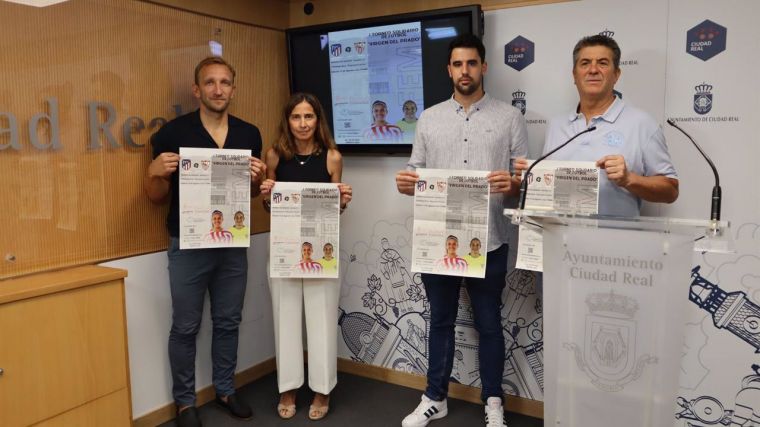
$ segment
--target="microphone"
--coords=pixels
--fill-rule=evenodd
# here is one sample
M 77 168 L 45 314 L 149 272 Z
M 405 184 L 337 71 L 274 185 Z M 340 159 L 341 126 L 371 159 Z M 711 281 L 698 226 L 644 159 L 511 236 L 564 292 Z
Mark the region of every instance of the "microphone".
M 583 134 L 591 132 L 595 130 L 597 126 L 592 126 L 578 133 L 569 139 L 565 142 L 533 162 L 530 167 L 526 170 L 525 174 L 525 178 L 521 183 L 520 188 L 519 205 L 519 209 L 522 210 L 525 208 L 526 199 L 527 197 L 528 177 L 531 171 L 538 163 L 559 150 L 567 145 L 575 139 Z
M 712 230 L 718 234 L 717 222 L 720 221 L 721 207 L 722 193 L 719 181 L 719 176 L 715 166 L 711 160 L 691 136 L 671 119 L 666 119 L 667 123 L 681 132 L 689 139 L 708 163 L 713 171 L 715 182 L 712 192 L 711 209 L 711 213 L 710 217 L 712 224 Z

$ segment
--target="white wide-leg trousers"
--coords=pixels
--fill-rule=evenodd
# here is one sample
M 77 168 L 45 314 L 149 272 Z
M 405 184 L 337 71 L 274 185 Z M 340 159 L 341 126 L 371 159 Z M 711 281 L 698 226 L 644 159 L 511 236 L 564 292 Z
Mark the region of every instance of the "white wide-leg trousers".
M 280 393 L 298 388 L 304 384 L 302 317 L 305 308 L 307 340 L 309 383 L 310 390 L 328 395 L 337 383 L 337 329 L 340 283 L 338 279 L 293 279 L 269 278 L 269 284 L 273 308 L 278 386 Z

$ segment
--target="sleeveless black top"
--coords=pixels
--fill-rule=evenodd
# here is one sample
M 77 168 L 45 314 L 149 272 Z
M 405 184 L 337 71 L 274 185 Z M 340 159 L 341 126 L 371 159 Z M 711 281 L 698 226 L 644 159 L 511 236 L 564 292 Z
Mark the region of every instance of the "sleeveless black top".
M 331 178 L 327 168 L 327 150 L 323 149 L 320 154 L 312 154 L 311 156 L 295 155 L 291 160 L 286 160 L 281 157 L 275 171 L 275 176 L 277 181 L 288 182 L 302 182 L 325 183 L 331 182 Z

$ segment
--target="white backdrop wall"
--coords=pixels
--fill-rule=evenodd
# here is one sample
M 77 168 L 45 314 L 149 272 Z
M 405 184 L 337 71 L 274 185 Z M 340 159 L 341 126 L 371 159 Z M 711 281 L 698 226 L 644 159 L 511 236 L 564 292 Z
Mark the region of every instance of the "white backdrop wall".
M 760 155 L 759 135 L 751 129 L 760 116 L 760 84 L 756 75 L 760 65 L 760 28 L 755 22 L 760 15 L 760 1 L 734 0 L 717 3 L 704 0 L 588 0 L 487 12 L 485 40 L 490 64 L 485 90 L 508 103 L 516 92 L 524 92 L 531 156 L 541 153 L 547 120 L 575 108 L 578 95 L 572 83 L 572 46 L 582 36 L 607 31 L 622 45 L 623 74 L 617 86 L 625 101 L 643 108 L 663 124 L 667 116 L 677 119 L 704 147 L 719 168 L 724 192 L 723 217 L 731 221 L 738 253 L 731 255 L 695 255 L 693 263 L 714 295 L 726 292 L 736 304 L 743 305 L 743 322 L 724 316 L 725 324 L 717 328 L 712 314 L 692 303 L 682 362 L 680 398 L 673 402 L 675 427 L 699 426 L 750 425 L 742 420 L 760 417 L 760 373 L 752 371 L 752 364 L 760 364 L 760 336 L 747 333 L 747 328 L 759 327 L 752 316 L 760 314 L 760 182 L 753 169 Z M 341 265 L 342 282 L 339 357 L 424 375 L 427 366 L 427 301 L 418 275 L 410 271 L 412 199 L 396 193 L 393 175 L 406 164 L 407 157 L 345 157 L 344 181 L 354 185 L 354 200 L 342 218 Z M 172 402 L 166 349 L 171 313 L 165 252 L 105 264 L 128 269 L 127 302 L 134 417 Z M 508 394 L 543 400 L 542 304 L 535 297 L 535 279 L 531 273 L 510 269 L 502 312 L 507 358 L 503 383 Z M 264 267 L 268 249 L 268 234 L 255 236 L 249 254 L 249 284 L 241 330 L 238 370 L 244 369 L 273 356 L 271 308 Z M 666 125 L 666 136 L 680 179 L 681 194 L 676 204 L 644 206 L 646 214 L 693 218 L 708 217 L 712 174 L 685 138 Z M 476 351 L 477 337 L 464 293 L 457 324 L 455 361 L 452 381 L 479 387 Z M 727 29 L 727 48 L 706 61 L 686 53 L 687 32 L 707 19 Z M 535 61 L 519 71 L 504 65 L 505 45 L 520 35 L 534 43 Z M 210 322 L 206 312 L 198 346 L 198 388 L 210 384 Z M 711 84 L 712 110 L 702 115 L 694 110 L 695 85 Z M 686 299 L 692 280 L 684 271 L 683 292 Z
M 760 417 L 760 373 L 752 370 L 760 359 L 760 309 L 760 188 L 753 166 L 760 157 L 760 141 L 751 128 L 760 114 L 760 84 L 755 74 L 760 62 L 757 50 L 760 45 L 760 1 L 736 0 L 717 3 L 704 0 L 586 0 L 574 2 L 486 12 L 485 35 L 489 66 L 485 90 L 508 103 L 518 95 L 525 96 L 531 157 L 541 153 L 547 120 L 576 108 L 577 94 L 572 79 L 572 48 L 580 37 L 607 31 L 622 47 L 622 75 L 617 87 L 625 101 L 644 109 L 664 125 L 666 118 L 674 118 L 696 138 L 713 158 L 722 175 L 720 180 L 724 191 L 723 218 L 731 221 L 738 253 L 720 256 L 695 254 L 693 263 L 713 295 L 739 293 L 727 299 L 743 306 L 741 323 L 725 314 L 726 325 L 717 327 L 712 314 L 692 302 L 682 362 L 680 398 L 673 402 L 674 426 L 747 425 L 744 420 Z M 406 157 L 379 158 L 347 157 L 344 180 L 354 186 L 355 199 L 343 220 L 341 309 L 346 313 L 341 322 L 340 356 L 371 364 L 420 373 L 426 370 L 427 302 L 418 276 L 410 271 L 412 200 L 396 193 L 392 175 L 405 165 Z M 503 384 L 508 393 L 538 400 L 543 398 L 542 305 L 535 297 L 533 274 L 511 270 L 503 298 L 503 326 L 508 348 Z M 692 218 L 708 218 L 712 173 L 683 135 L 666 125 L 665 133 L 680 180 L 680 197 L 674 205 L 645 205 L 644 214 Z M 465 297 L 457 327 L 457 352 L 452 381 L 479 386 L 476 354 L 477 340 Z M 705 60 L 687 53 L 687 32 L 707 19 L 727 29 L 726 49 Z M 535 61 L 518 71 L 505 64 L 505 46 L 519 35 L 533 42 Z M 702 115 L 694 111 L 695 87 L 704 83 L 712 85 L 712 109 Z M 684 298 L 688 298 L 692 278 L 686 270 L 682 284 Z
M 171 391 L 171 376 L 168 357 L 168 340 L 172 314 L 166 251 L 101 264 L 105 266 L 127 269 L 129 274 L 125 281 L 133 417 L 137 418 L 173 402 Z M 248 254 L 249 264 L 248 285 L 246 293 L 240 330 L 237 371 L 242 371 L 274 356 L 273 329 L 270 294 L 267 286 L 265 270 L 268 253 L 268 233 L 253 236 Z M 205 304 L 202 323 L 198 336 L 196 363 L 196 388 L 201 389 L 211 384 L 211 322 L 207 297 Z
M 760 85 L 754 72 L 759 67 L 760 27 L 756 24 L 760 13 L 760 2 L 748 0 L 717 3 L 705 1 L 671 0 L 668 25 L 668 65 L 666 79 L 666 115 L 675 119 L 700 142 L 712 157 L 721 174 L 721 184 L 724 190 L 723 217 L 732 221 L 737 253 L 731 256 L 695 255 L 694 266 L 700 266 L 699 274 L 716 287 L 713 296 L 722 291 L 734 296 L 748 316 L 740 321 L 740 313 L 731 313 L 720 319 L 727 323 L 717 328 L 715 322 L 727 304 L 723 303 L 715 316 L 693 304 L 682 365 L 681 395 L 678 410 L 693 426 L 719 425 L 715 418 L 721 411 L 736 425 L 753 425 L 741 421 L 750 419 L 760 426 L 760 369 L 753 370 L 753 365 L 760 365 L 760 226 L 760 182 L 755 171 L 757 161 L 760 157 L 760 140 L 756 128 L 760 112 Z M 665 211 L 666 216 L 707 216 L 709 211 L 708 192 L 713 183 L 712 176 L 681 136 L 672 131 L 667 134 L 681 178 L 683 196 Z M 726 49 L 705 61 L 686 53 L 687 31 L 708 19 L 725 28 Z M 711 85 L 712 106 L 709 112 L 699 115 L 694 108 L 696 86 Z M 735 411 L 730 416 L 724 411 Z

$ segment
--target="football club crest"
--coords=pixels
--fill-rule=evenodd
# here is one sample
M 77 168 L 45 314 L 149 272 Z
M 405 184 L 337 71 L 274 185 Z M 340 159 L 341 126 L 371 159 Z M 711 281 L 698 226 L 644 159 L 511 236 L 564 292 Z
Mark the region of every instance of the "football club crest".
M 210 166 L 211 163 L 210 160 L 202 160 L 201 162 L 201 166 L 203 170 L 208 170 Z
M 702 115 L 706 114 L 711 111 L 712 106 L 713 102 L 713 96 L 711 92 L 714 86 L 704 83 L 700 85 L 695 86 L 694 103 L 694 111 L 698 114 Z
M 519 90 L 512 93 L 513 99 L 511 103 L 516 108 L 520 110 L 524 116 L 526 112 L 526 92 Z
M 342 45 L 340 44 L 335 44 L 331 45 L 331 54 L 336 57 L 340 56 L 342 52 Z
M 658 362 L 655 356 L 647 355 L 636 357 L 637 326 L 635 317 L 640 305 L 633 298 L 611 292 L 607 293 L 592 293 L 587 296 L 585 301 L 589 311 L 586 317 L 584 342 L 582 346 L 575 343 L 564 343 L 564 349 L 573 350 L 577 367 L 591 379 L 591 383 L 599 389 L 606 392 L 614 392 L 622 390 L 625 385 L 639 378 L 642 374 L 646 364 Z
M 183 170 L 190 170 L 192 166 L 192 161 L 189 159 L 182 159 L 181 165 Z
M 361 42 L 355 42 L 354 45 L 354 49 L 356 53 L 360 55 L 364 53 L 366 47 L 366 43 L 363 41 L 359 41 Z
M 419 180 L 417 183 L 417 191 L 420 192 L 425 191 L 425 190 L 427 186 L 427 182 L 423 180 Z
M 280 203 L 281 202 L 283 197 L 281 193 L 273 193 L 272 196 L 272 202 L 276 204 Z

